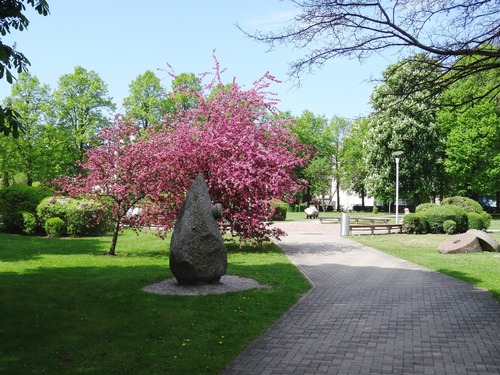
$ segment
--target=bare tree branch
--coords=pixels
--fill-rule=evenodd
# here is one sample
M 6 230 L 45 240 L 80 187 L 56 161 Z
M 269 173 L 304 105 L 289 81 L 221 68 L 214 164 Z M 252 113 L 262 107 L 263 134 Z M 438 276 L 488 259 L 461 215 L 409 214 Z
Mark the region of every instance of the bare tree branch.
M 242 30 L 248 36 L 258 41 L 266 43 L 272 48 L 279 44 L 291 45 L 296 48 L 306 50 L 303 56 L 290 64 L 289 74 L 299 81 L 301 75 L 320 67 L 331 59 L 342 57 L 364 60 L 375 53 L 398 52 L 405 58 L 421 51 L 425 53 L 440 66 L 442 73 L 438 80 L 422 81 L 418 84 L 425 86 L 431 85 L 443 88 L 454 82 L 482 71 L 500 69 L 500 0 L 328 0 L 291 0 L 299 10 L 292 23 L 276 33 L 259 31 L 252 33 Z M 494 98 L 500 96 L 500 87 L 496 87 L 488 92 L 485 96 Z M 474 63 L 460 65 L 460 58 L 471 57 L 475 59 Z M 482 93 L 477 99 L 484 97 Z

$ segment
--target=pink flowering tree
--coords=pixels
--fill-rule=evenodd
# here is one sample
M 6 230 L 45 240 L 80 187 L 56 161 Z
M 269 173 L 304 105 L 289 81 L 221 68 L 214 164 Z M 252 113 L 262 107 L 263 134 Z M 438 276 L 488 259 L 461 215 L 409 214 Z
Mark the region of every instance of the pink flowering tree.
M 62 186 L 62 191 L 72 197 L 87 197 L 98 201 L 105 205 L 112 213 L 112 218 L 114 225 L 112 240 L 108 254 L 114 256 L 119 232 L 122 226 L 127 224 L 135 228 L 152 225 L 151 219 L 157 216 L 163 225 L 171 226 L 175 219 L 175 211 L 182 201 L 182 195 L 178 192 L 186 189 L 186 177 L 183 177 L 172 168 L 165 157 L 166 147 L 159 147 L 148 139 L 139 135 L 139 129 L 131 119 L 127 119 L 117 116 L 113 125 L 102 130 L 97 137 L 98 146 L 91 148 L 85 155 L 85 162 L 80 165 L 85 173 L 74 178 L 64 178 L 57 181 L 58 185 Z M 145 214 L 132 214 L 132 209 L 145 210 Z
M 214 203 L 222 203 L 224 210 L 224 219 L 230 225 L 225 229 L 245 240 L 252 239 L 260 243 L 271 238 L 278 238 L 284 233 L 273 226 L 269 219 L 272 214 L 271 202 L 276 199 L 290 201 L 295 193 L 304 187 L 304 181 L 298 180 L 294 174 L 295 167 L 306 163 L 302 155 L 307 153 L 290 131 L 290 126 L 272 115 L 275 110 L 276 101 L 267 99 L 271 95 L 265 91 L 274 78 L 267 74 L 246 91 L 234 81 L 229 85 L 222 85 L 218 63 L 211 81 L 200 91 L 190 91 L 182 94 L 194 96 L 192 101 L 198 103 L 195 108 L 180 109 L 166 116 L 162 124 L 150 127 L 140 134 L 132 120 L 117 117 L 113 126 L 103 129 L 98 138 L 98 145 L 87 152 L 81 166 L 86 175 L 59 180 L 62 190 L 71 196 L 83 196 L 98 200 L 109 207 L 113 214 L 114 228 L 109 254 L 114 256 L 119 230 L 125 224 L 137 228 L 154 225 L 163 230 L 171 229 L 189 187 L 198 173 L 202 173 L 206 180 Z M 132 208 L 138 209 L 136 215 L 129 215 Z
M 299 155 L 307 155 L 307 151 L 290 132 L 290 124 L 273 116 L 276 102 L 266 90 L 275 79 L 267 73 L 249 89 L 245 90 L 235 80 L 229 85 L 223 85 L 217 64 L 212 80 L 200 91 L 186 94 L 196 96 L 197 107 L 180 111 L 165 117 L 164 126 L 157 132 L 162 133 L 167 143 L 171 142 L 188 151 L 188 157 L 182 168 L 192 168 L 192 179 L 199 171 L 203 174 L 208 184 L 211 197 L 215 203 L 223 203 L 225 219 L 229 224 L 228 230 L 244 239 L 252 239 L 260 243 L 272 237 L 279 238 L 283 233 L 280 229 L 273 227 L 269 219 L 272 215 L 271 201 L 278 199 L 291 202 L 295 193 L 303 188 L 304 182 L 297 179 L 294 173 L 296 166 L 305 164 L 305 159 Z

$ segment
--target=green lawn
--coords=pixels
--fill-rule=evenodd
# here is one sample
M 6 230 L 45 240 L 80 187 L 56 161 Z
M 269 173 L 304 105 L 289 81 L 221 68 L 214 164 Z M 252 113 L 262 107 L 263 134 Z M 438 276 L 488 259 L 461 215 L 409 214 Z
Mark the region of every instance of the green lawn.
M 446 235 L 422 235 L 394 234 L 390 235 L 382 234 L 380 235 L 357 235 L 349 237 L 350 239 L 395 256 L 465 281 L 470 283 L 490 290 L 496 299 L 500 301 L 500 253 L 494 253 L 488 252 L 465 254 L 442 254 L 438 252 L 437 248 L 440 243 L 450 236 Z M 490 233 L 493 237 L 500 241 L 500 233 Z
M 273 288 L 207 296 L 164 296 L 148 294 L 142 291 L 143 286 L 172 277 L 168 265 L 168 239 L 163 241 L 151 235 L 136 235 L 129 230 L 119 237 L 116 257 L 105 256 L 111 237 L 76 239 L 72 238 L 56 239 L 0 234 L 0 374 L 217 374 L 249 343 L 286 311 L 310 288 L 309 284 L 277 247 L 265 249 L 230 247 L 228 254 L 229 262 L 228 273 L 252 278 Z

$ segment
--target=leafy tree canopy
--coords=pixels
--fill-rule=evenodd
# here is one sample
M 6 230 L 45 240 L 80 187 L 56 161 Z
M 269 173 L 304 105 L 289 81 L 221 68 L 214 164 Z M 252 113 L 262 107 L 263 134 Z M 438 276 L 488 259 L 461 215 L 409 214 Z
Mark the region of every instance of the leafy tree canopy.
M 46 16 L 49 14 L 49 7 L 46 0 L 4 0 L 0 2 L 0 35 L 5 36 L 14 30 L 24 31 L 29 26 L 29 21 L 24 14 L 26 10 L 26 6 L 24 2 L 31 6 L 40 14 Z M 14 79 L 13 70 L 19 73 L 26 72 L 30 63 L 26 56 L 20 52 L 16 50 L 15 45 L 11 46 L 7 45 L 0 40 L 0 79 L 6 78 L 7 82 L 12 84 Z M 23 125 L 19 120 L 18 113 L 11 108 L 0 106 L 0 131 L 7 135 L 11 134 L 15 137 L 19 137 L 19 131 L 23 129 Z

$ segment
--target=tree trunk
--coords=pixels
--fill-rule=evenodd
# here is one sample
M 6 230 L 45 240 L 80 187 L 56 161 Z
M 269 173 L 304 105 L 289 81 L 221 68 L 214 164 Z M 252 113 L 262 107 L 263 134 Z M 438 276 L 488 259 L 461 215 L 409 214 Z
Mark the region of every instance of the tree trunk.
M 4 172 L 2 180 L 2 183 L 3 187 L 8 187 L 10 184 L 9 179 L 10 175 L 9 177 L 9 172 Z
M 115 254 L 116 245 L 118 236 L 120 229 L 120 222 L 119 218 L 116 222 L 114 229 L 113 234 L 111 245 L 109 250 L 108 255 L 110 255 L 114 256 Z

